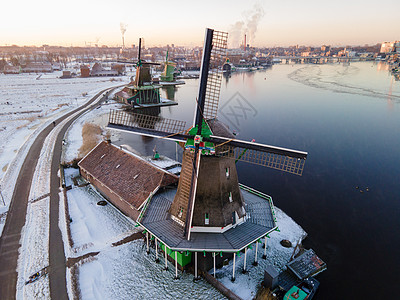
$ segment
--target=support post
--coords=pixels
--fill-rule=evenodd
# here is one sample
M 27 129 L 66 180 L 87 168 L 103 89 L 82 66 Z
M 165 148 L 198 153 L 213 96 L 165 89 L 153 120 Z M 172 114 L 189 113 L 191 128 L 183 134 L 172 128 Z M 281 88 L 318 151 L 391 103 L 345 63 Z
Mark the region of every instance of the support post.
M 214 278 L 216 277 L 216 260 L 215 256 L 216 258 L 216 254 L 214 251 L 213 256 L 213 264 Z
M 233 283 L 235 280 L 235 269 L 236 257 L 236 253 L 234 253 L 233 260 L 233 272 L 231 280 Z
M 246 269 L 246 265 L 247 251 L 247 246 L 245 249 L 244 262 L 244 264 L 242 273 L 244 274 L 248 271 Z
M 177 264 L 178 266 L 177 259 L 177 251 L 175 251 L 175 270 L 176 268 L 175 273 L 175 278 L 174 278 L 175 280 L 178 279 L 178 268 Z
M 266 259 L 267 256 L 266 255 L 267 241 L 267 236 L 265 236 L 264 251 L 263 257 L 261 258 Z
M 164 268 L 167 272 L 168 268 L 167 261 L 168 263 L 167 254 L 167 247 L 165 243 L 164 245 L 165 259 L 165 268 Z
M 198 262 L 197 257 L 198 253 L 196 252 L 194 252 L 195 258 L 195 268 L 194 273 L 195 271 L 195 276 L 193 280 L 194 282 L 200 279 L 200 277 L 198 275 Z
M 146 232 L 146 240 L 147 250 L 147 254 L 151 253 L 150 252 L 149 247 L 149 234 L 150 233 Z
M 156 236 L 155 239 L 155 246 L 156 258 L 155 262 L 158 263 L 159 262 L 158 253 L 158 242 Z
M 255 257 L 255 259 L 253 263 L 253 266 L 257 266 L 258 264 L 257 258 L 258 250 L 258 241 L 256 241 Z

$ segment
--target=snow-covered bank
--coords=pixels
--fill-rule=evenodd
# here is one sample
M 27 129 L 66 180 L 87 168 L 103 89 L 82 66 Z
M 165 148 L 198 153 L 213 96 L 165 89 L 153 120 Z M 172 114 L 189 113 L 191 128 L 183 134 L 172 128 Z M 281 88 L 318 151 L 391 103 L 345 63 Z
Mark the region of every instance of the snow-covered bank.
M 111 109 L 116 109 L 121 107 L 121 104 L 115 102 L 111 100 L 109 102 L 102 105 L 95 110 L 91 110 L 87 112 L 82 116 L 76 120 L 74 122 L 65 135 L 65 145 L 63 149 L 62 158 L 62 162 L 69 162 L 79 157 L 79 149 L 83 143 L 82 130 L 84 123 L 92 123 L 96 125 L 100 126 L 103 131 L 104 135 L 108 131 L 105 127 L 107 126 L 108 122 L 108 114 Z M 114 131 L 110 133 L 112 140 L 118 139 L 118 133 Z
M 251 265 L 255 260 L 255 253 L 256 247 L 253 243 L 252 248 L 247 250 L 246 267 L 247 272 L 243 275 L 242 271 L 244 266 L 244 252 L 240 257 L 236 256 L 236 263 L 235 280 L 233 283 L 231 280 L 233 268 L 233 261 L 231 260 L 228 265 L 216 270 L 216 278 L 240 297 L 243 299 L 253 299 L 257 292 L 259 286 L 264 277 L 265 265 L 273 265 L 279 271 L 285 269 L 285 265 L 289 260 L 293 252 L 293 248 L 285 248 L 279 242 L 284 239 L 291 241 L 292 245 L 296 245 L 298 241 L 304 239 L 306 235 L 305 231 L 291 218 L 281 210 L 275 206 L 276 217 L 280 232 L 274 231 L 267 240 L 267 258 L 264 260 L 262 256 L 264 252 L 264 238 L 258 245 L 258 256 L 257 258 L 258 266 Z M 210 270 L 210 274 L 213 274 L 213 270 Z

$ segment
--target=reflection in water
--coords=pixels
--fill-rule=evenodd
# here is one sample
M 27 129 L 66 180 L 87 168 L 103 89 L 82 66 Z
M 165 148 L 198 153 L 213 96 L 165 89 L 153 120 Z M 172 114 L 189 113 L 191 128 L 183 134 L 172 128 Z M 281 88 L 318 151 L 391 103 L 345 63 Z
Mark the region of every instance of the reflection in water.
M 160 114 L 161 110 L 161 108 L 159 107 L 147 107 L 143 108 L 136 108 L 132 110 L 129 110 L 136 114 L 147 115 L 154 116 L 158 116 Z
M 174 86 L 163 86 L 162 90 L 166 92 L 166 97 L 168 100 L 172 100 L 175 101 L 175 95 L 177 88 Z
M 231 71 L 225 71 L 223 72 L 223 76 L 225 79 L 225 84 L 228 84 L 229 80 L 230 77 L 231 79 Z
M 377 70 L 380 71 L 388 71 L 389 69 L 389 64 L 388 64 L 385 62 L 378 62 L 377 65 Z

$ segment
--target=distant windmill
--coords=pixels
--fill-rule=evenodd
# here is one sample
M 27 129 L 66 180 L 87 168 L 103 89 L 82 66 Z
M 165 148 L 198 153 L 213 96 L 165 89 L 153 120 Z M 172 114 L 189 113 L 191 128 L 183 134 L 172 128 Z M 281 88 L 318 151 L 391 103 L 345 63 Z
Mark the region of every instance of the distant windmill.
M 127 29 L 127 24 L 126 24 L 122 22 L 120 24 L 120 29 L 122 36 L 122 41 L 123 47 L 121 48 L 125 49 L 124 36 L 125 33 Z

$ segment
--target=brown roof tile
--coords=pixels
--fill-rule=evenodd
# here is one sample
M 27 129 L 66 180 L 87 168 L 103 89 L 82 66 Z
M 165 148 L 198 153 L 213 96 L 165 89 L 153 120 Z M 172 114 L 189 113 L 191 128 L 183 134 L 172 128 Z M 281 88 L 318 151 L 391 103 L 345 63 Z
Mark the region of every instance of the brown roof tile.
M 87 171 L 91 175 L 107 187 L 124 200 L 138 209 L 154 190 L 158 187 L 162 187 L 174 183 L 178 182 L 178 177 L 159 168 L 134 155 L 129 154 L 107 142 L 101 142 L 85 157 L 78 163 L 79 167 Z

